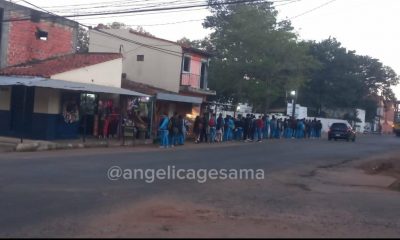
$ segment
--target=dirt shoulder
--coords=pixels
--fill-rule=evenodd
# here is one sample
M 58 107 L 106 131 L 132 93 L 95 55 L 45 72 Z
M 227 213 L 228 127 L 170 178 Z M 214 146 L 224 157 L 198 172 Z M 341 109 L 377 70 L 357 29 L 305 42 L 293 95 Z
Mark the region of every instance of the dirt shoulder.
M 400 152 L 396 152 L 388 156 L 384 156 L 384 157 L 369 161 L 360 165 L 359 168 L 363 170 L 366 174 L 371 175 L 378 175 L 389 176 L 395 178 L 396 180 L 394 183 L 389 186 L 389 189 L 393 190 L 400 191 Z

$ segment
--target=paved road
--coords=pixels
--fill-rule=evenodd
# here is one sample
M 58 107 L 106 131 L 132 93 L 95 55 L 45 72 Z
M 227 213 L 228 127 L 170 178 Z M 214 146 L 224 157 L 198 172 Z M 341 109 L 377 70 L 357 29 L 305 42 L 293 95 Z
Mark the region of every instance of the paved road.
M 260 143 L 247 143 L 212 145 L 194 145 L 166 150 L 158 149 L 136 149 L 122 148 L 30 153 L 0 153 L 0 237 L 9 236 L 81 236 L 87 227 L 82 225 L 82 219 L 101 218 L 122 207 L 135 205 L 153 199 L 167 197 L 197 204 L 206 204 L 227 214 L 235 215 L 266 217 L 272 212 L 284 219 L 287 213 L 301 215 L 297 210 L 310 208 L 310 203 L 315 202 L 319 209 L 340 208 L 343 215 L 353 211 L 347 218 L 348 224 L 356 218 L 361 230 L 368 225 L 368 236 L 380 236 L 382 226 L 387 230 L 387 236 L 400 236 L 398 217 L 400 210 L 399 192 L 388 192 L 384 199 L 377 199 L 375 194 L 368 193 L 371 199 L 365 200 L 365 195 L 347 193 L 331 202 L 332 196 L 317 194 L 295 179 L 293 175 L 300 179 L 319 167 L 339 165 L 353 160 L 362 159 L 398 149 L 400 139 L 389 136 L 359 136 L 357 143 L 337 142 L 329 142 L 325 140 L 277 140 Z M 266 181 L 261 184 L 245 181 L 229 182 L 219 181 L 200 184 L 195 181 L 160 181 L 150 184 L 143 181 L 110 181 L 107 177 L 107 171 L 112 166 L 119 166 L 124 169 L 165 169 L 169 166 L 173 166 L 177 169 L 240 169 L 265 169 Z M 324 225 L 328 229 L 313 232 L 308 236 L 333 236 L 337 232 L 329 227 L 331 222 Z M 340 225 L 337 236 L 353 236 L 345 227 Z M 148 230 L 136 236 L 157 236 L 152 229 Z M 339 211 L 334 222 L 344 218 Z M 360 205 L 351 205 L 352 201 L 365 201 Z M 230 236 L 222 231 L 214 236 Z M 176 236 L 169 229 L 165 228 L 166 233 Z M 315 216 L 311 221 L 324 221 Z M 377 221 L 386 221 L 376 228 Z M 259 232 L 259 236 L 274 236 Z M 380 201 L 383 205 L 373 205 Z M 365 236 L 356 233 L 354 236 Z M 288 173 L 287 178 L 281 177 Z M 292 236 L 283 234 L 277 236 Z M 107 236 L 93 233 L 88 234 Z

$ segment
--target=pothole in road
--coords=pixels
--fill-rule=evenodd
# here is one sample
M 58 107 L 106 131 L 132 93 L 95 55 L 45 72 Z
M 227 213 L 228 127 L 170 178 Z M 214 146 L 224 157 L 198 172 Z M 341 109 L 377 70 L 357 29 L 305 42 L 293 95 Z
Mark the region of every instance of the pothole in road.
M 377 175 L 388 176 L 392 177 L 396 179 L 393 183 L 388 186 L 387 188 L 391 190 L 400 191 L 400 159 L 396 156 L 395 156 L 391 158 L 382 159 L 378 159 L 361 164 L 358 168 L 362 169 L 366 174 L 371 175 Z
M 286 186 L 299 188 L 300 189 L 304 191 L 308 191 L 308 192 L 312 191 L 306 184 L 294 183 L 288 183 L 284 185 L 286 185 Z
M 307 173 L 299 175 L 301 176 L 299 177 L 310 178 L 315 177 L 317 174 L 319 169 L 329 169 L 341 166 L 342 165 L 346 164 L 353 161 L 357 160 L 357 158 L 353 158 L 351 159 L 347 159 L 340 162 L 326 165 L 319 166 L 315 169 Z
M 389 189 L 397 191 L 400 191 L 400 180 L 398 180 L 396 181 L 389 186 Z
M 316 176 L 317 172 L 317 170 L 313 170 L 307 173 L 303 174 L 302 174 L 299 176 L 306 178 L 310 178 Z

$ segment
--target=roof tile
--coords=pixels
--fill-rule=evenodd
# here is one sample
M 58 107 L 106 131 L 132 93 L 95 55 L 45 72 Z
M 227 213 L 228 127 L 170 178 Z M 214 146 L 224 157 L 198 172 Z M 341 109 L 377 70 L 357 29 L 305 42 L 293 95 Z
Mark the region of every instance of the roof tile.
M 78 54 L 73 54 L 55 57 L 43 60 L 39 60 L 14 66 L 7 67 L 0 70 L 0 75 L 32 76 L 42 77 L 49 78 L 53 75 L 89 66 L 113 60 L 120 58 L 122 58 L 122 55 L 118 53 L 80 53 Z

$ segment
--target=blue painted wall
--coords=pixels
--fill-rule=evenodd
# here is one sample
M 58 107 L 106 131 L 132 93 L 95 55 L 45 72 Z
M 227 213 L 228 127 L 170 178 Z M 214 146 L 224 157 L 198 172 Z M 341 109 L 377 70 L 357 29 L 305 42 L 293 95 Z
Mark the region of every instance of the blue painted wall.
M 69 124 L 65 123 L 62 114 L 46 114 L 34 113 L 28 117 L 32 119 L 31 124 L 32 128 L 28 131 L 24 131 L 24 138 L 43 140 L 77 139 L 80 137 L 79 132 L 79 123 Z M 0 110 L 0 136 L 21 137 L 19 131 L 10 131 L 11 121 L 11 111 L 4 111 Z
M 8 111 L 0 110 L 0 135 L 7 136 L 11 135 L 10 134 L 10 121 L 11 115 L 10 111 Z

